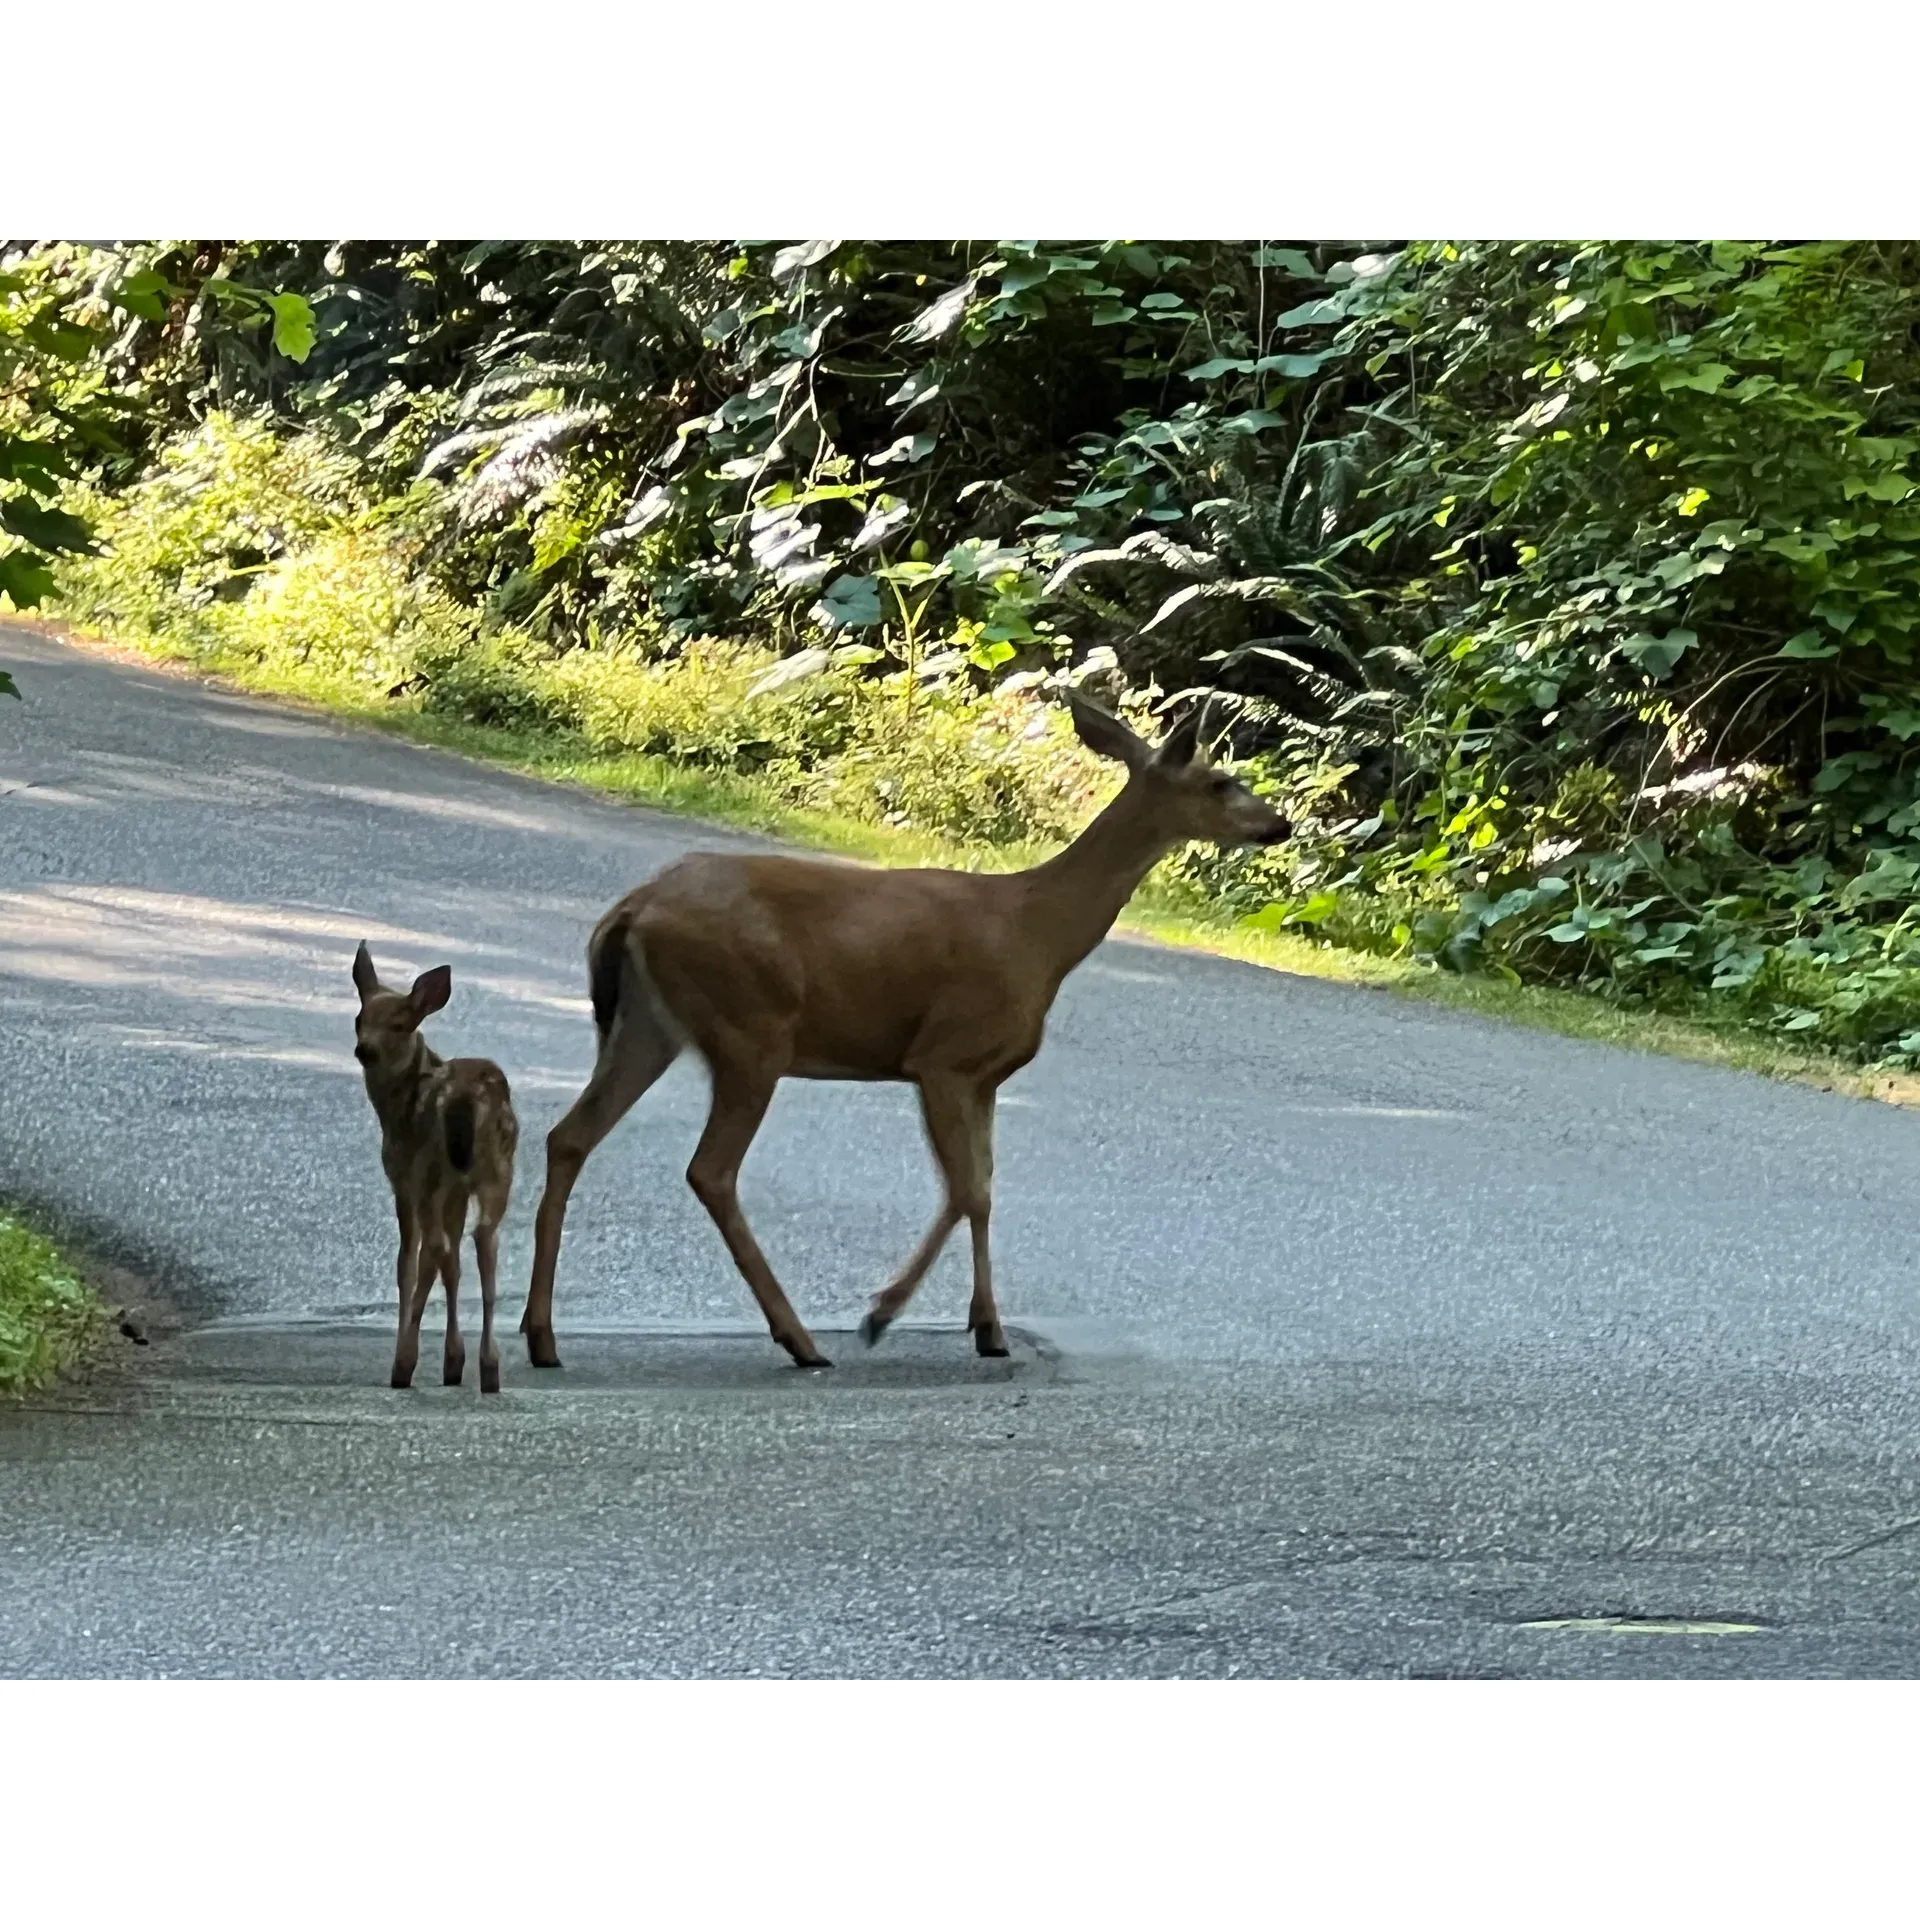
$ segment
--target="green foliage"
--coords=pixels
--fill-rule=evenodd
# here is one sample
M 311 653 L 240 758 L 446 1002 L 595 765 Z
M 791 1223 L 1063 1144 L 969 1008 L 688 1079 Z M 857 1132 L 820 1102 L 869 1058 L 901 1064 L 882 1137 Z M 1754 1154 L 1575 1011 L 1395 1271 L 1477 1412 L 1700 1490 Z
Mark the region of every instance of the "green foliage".
M 36 606 L 51 592 L 57 558 L 94 551 L 87 521 L 52 503 L 76 480 L 128 478 L 137 456 L 141 405 L 149 396 L 124 327 L 168 323 L 169 301 L 182 304 L 187 292 L 150 266 L 135 266 L 112 251 L 65 244 L 33 251 L 0 243 L 0 600 L 22 610 Z M 313 312 L 303 296 L 208 279 L 186 325 L 216 316 L 197 312 L 202 303 L 225 312 L 203 331 L 216 338 L 232 328 L 268 327 L 276 350 L 293 361 L 304 360 L 313 342 Z M 16 691 L 0 675 L 0 691 Z
M 1445 964 L 1564 979 L 1656 999 L 1734 997 L 1748 1020 L 1836 1041 L 1866 1055 L 1915 1050 L 1920 767 L 1907 743 L 1920 729 L 1915 592 L 1920 555 L 1919 376 L 1912 329 L 1920 316 L 1920 255 L 1911 246 L 1422 246 L 1347 330 L 1352 350 L 1411 373 L 1394 403 L 1404 437 L 1370 484 L 1383 510 L 1366 538 L 1404 566 L 1397 598 L 1420 669 L 1395 712 L 1390 769 L 1368 811 L 1383 818 L 1368 849 L 1351 833 L 1329 862 L 1353 888 L 1397 912 L 1405 942 Z
M 1061 831 L 1080 790 L 1055 778 L 1034 689 L 1112 655 L 1116 683 L 1156 710 L 1205 689 L 1239 759 L 1297 821 L 1295 840 L 1259 857 L 1183 854 L 1175 879 L 1229 915 L 1452 968 L 1559 982 L 1818 1038 L 1868 1059 L 1920 1054 L 1920 673 L 1914 654 L 1920 536 L 1920 249 L 1903 244 L 819 242 L 172 244 L 16 261 L 35 302 L 64 287 L 34 348 L 46 380 L 120 397 L 119 452 L 0 488 L 29 593 L 56 577 L 84 613 L 184 646 L 395 689 L 443 714 L 570 733 L 715 769 L 761 769 L 789 795 L 989 843 Z M 77 526 L 96 519 L 110 551 L 45 559 Z M 34 410 L 11 416 L 34 471 Z
M 83 1353 L 101 1323 L 101 1309 L 95 1298 L 51 1243 L 11 1216 L 0 1212 L 0 1395 L 16 1395 L 44 1387 Z

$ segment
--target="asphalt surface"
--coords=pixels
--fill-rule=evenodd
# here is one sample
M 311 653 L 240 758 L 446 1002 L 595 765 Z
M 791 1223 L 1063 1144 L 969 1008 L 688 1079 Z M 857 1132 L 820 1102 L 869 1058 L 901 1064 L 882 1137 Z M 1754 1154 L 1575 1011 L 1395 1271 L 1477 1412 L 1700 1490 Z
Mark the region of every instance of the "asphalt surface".
M 26 699 L 0 708 L 0 1196 L 39 1212 L 146 1300 L 153 1341 L 42 1408 L 0 1412 L 0 1674 L 1833 1676 L 1920 1673 L 1920 1295 L 1911 1222 L 1920 1128 L 1900 1111 L 1551 1037 L 1199 956 L 1110 941 L 1066 984 L 1044 1050 L 1003 1099 L 995 1221 L 997 1285 L 1014 1355 L 982 1363 L 965 1340 L 966 1256 L 951 1247 L 895 1337 L 867 1354 L 849 1329 L 934 1211 L 935 1185 L 907 1089 L 788 1083 L 744 1169 L 743 1203 L 797 1306 L 840 1365 L 803 1376 L 774 1348 L 682 1174 L 705 1108 L 698 1065 L 679 1063 L 593 1159 L 574 1200 L 557 1293 L 563 1371 L 536 1376 L 510 1342 L 504 1394 L 387 1388 L 393 1225 L 351 1048 L 350 954 L 363 936 L 390 974 L 449 960 L 455 997 L 429 1030 L 440 1051 L 492 1054 L 513 1079 L 525 1145 L 503 1247 L 503 1320 L 518 1320 L 544 1134 L 589 1071 L 583 940 L 605 905 L 684 849 L 744 843 L 717 830 L 557 789 L 7 629 L 0 654 Z

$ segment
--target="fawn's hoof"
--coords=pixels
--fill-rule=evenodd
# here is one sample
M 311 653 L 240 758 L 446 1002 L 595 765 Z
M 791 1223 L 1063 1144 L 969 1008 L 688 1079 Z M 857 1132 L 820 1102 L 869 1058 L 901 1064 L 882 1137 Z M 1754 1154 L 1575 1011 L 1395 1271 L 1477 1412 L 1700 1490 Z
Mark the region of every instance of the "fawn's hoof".
M 1002 1329 L 997 1326 L 977 1326 L 972 1329 L 977 1357 L 1006 1358 L 1011 1354 Z
M 551 1327 L 523 1326 L 530 1363 L 536 1367 L 557 1367 L 561 1366 L 554 1334 Z
M 402 1390 L 410 1388 L 413 1369 L 396 1363 L 393 1368 L 390 1377 L 390 1387 Z
M 877 1344 L 891 1324 L 890 1319 L 881 1317 L 876 1311 L 869 1310 L 860 1323 L 859 1336 L 862 1343 L 869 1348 Z
M 462 1384 L 464 1373 L 464 1358 L 446 1361 L 443 1365 L 443 1385 L 447 1387 L 458 1387 Z
M 480 1365 L 480 1389 L 483 1394 L 498 1393 L 501 1388 L 500 1362 L 496 1359 L 491 1362 L 483 1359 Z

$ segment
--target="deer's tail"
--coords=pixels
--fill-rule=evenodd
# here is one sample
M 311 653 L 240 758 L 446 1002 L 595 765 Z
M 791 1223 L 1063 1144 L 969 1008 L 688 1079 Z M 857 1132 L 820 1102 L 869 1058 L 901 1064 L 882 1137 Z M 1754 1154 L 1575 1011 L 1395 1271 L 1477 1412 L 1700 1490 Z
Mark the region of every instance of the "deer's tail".
M 448 1100 L 443 1111 L 443 1125 L 448 1158 L 455 1170 L 463 1174 L 471 1171 L 474 1163 L 477 1119 L 473 1095 L 464 1091 L 453 1094 Z
M 609 1037 L 618 1011 L 623 978 L 627 925 L 623 919 L 617 919 L 597 930 L 590 958 L 590 993 L 593 1016 L 602 1042 Z
M 635 920 L 637 908 L 624 902 L 594 929 L 588 951 L 590 998 L 600 1044 L 605 1049 L 617 1024 L 652 1036 L 646 1045 L 664 1049 L 663 1059 L 671 1059 L 685 1043 L 686 1036 L 655 985 Z

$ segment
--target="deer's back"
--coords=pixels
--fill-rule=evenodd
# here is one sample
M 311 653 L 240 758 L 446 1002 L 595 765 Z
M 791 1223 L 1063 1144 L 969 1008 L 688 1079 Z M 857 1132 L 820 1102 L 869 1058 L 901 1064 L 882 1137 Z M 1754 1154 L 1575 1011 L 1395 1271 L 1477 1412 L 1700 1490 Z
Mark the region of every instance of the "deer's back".
M 791 1072 L 816 1077 L 914 1077 L 931 1046 L 991 1055 L 1036 1044 L 1049 993 L 1041 971 L 1025 955 L 1012 914 L 1015 897 L 1003 878 L 933 869 L 870 872 L 796 857 L 689 855 L 623 902 L 655 987 L 702 1051 L 715 1029 L 746 1020 L 779 1029 L 791 1039 Z

